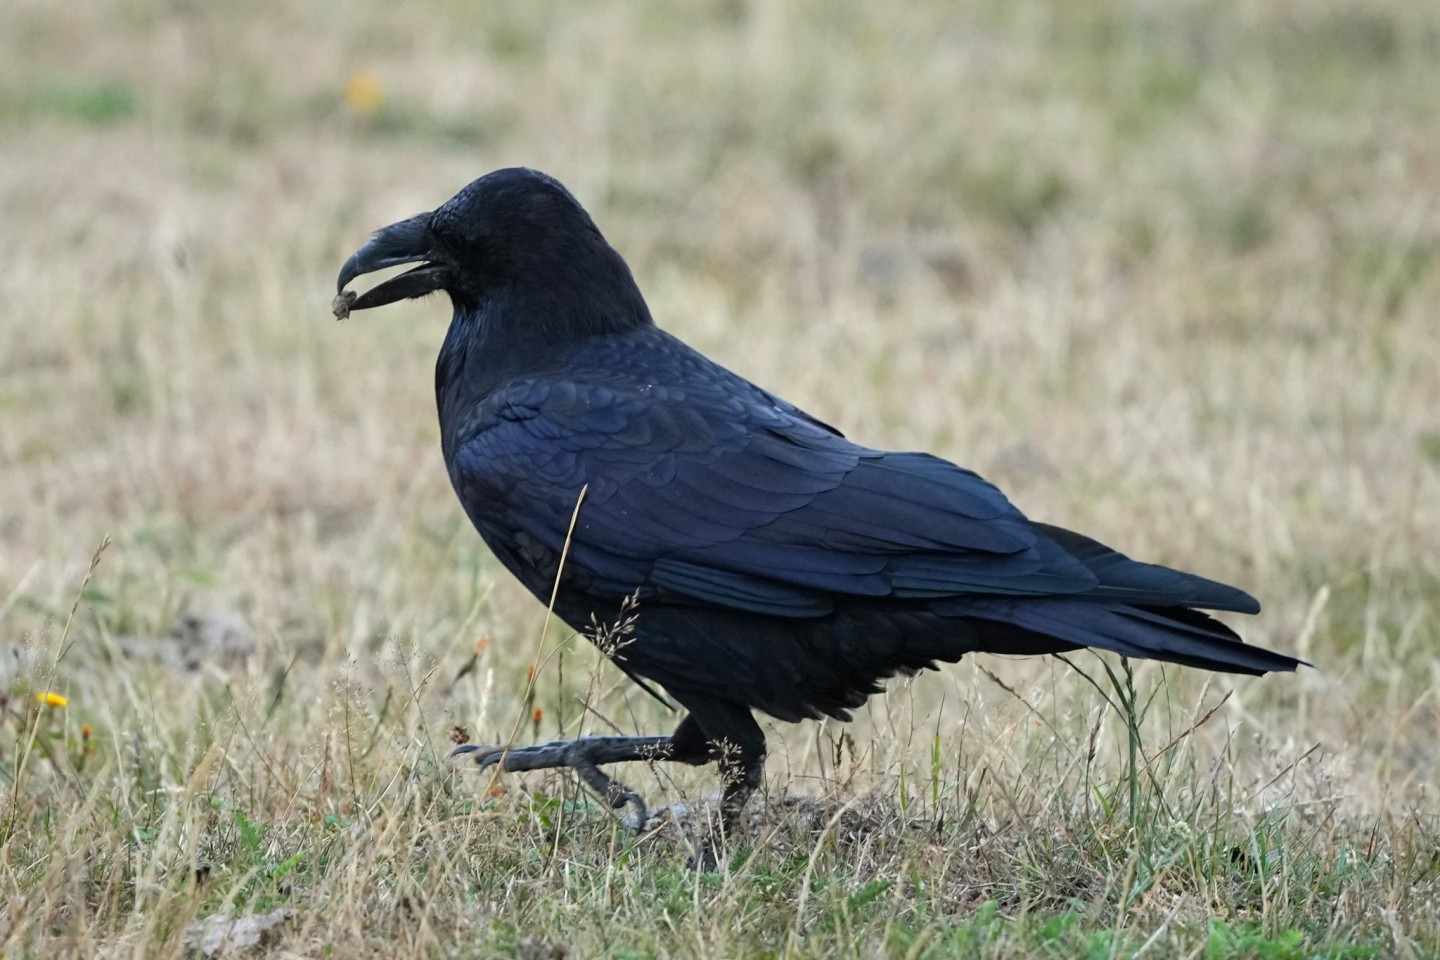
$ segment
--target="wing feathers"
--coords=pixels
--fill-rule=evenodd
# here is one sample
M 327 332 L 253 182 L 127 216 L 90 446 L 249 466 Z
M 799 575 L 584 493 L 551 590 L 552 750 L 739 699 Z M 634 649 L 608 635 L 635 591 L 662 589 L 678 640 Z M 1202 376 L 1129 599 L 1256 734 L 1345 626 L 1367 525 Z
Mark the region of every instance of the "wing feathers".
M 1076 533 L 1028 521 L 999 490 L 972 472 L 923 453 L 883 453 L 855 445 L 720 369 L 731 381 L 687 383 L 683 389 L 649 383 L 627 387 L 611 379 L 605 386 L 579 381 L 510 387 L 452 461 L 453 480 L 475 493 L 463 497 L 479 524 L 494 512 L 503 528 L 550 545 L 562 517 L 566 525 L 580 488 L 589 486 L 575 534 L 576 557 L 613 572 L 630 571 L 642 581 L 696 601 L 785 616 L 813 616 L 830 610 L 843 597 L 939 598 L 1068 596 L 1157 607 L 1184 605 L 1251 612 L 1259 606 L 1244 592 L 1196 576 L 1138 562 Z

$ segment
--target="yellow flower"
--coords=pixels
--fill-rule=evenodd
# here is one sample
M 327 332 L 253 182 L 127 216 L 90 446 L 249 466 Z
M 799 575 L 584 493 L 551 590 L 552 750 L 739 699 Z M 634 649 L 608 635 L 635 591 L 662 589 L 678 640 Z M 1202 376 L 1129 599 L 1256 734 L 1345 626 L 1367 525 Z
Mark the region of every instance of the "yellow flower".
M 359 114 L 367 116 L 374 114 L 382 104 L 384 97 L 383 89 L 379 81 L 372 73 L 361 71 L 355 73 L 347 80 L 344 90 L 344 97 L 348 105 Z
M 68 698 L 58 693 L 50 691 L 46 691 L 35 694 L 36 702 L 47 706 L 63 708 L 68 706 Z

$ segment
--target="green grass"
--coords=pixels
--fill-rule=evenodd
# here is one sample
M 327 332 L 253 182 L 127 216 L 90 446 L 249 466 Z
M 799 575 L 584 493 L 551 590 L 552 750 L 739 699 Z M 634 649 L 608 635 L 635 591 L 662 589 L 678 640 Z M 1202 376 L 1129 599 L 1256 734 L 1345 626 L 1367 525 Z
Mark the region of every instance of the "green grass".
M 19 117 L 50 117 L 96 125 L 113 123 L 129 119 L 137 112 L 137 95 L 125 81 L 97 79 L 88 83 L 56 82 L 38 84 L 0 96 L 0 115 L 6 115 L 12 120 Z
M 1440 810 L 1435 801 L 1440 572 L 1440 327 L 1440 19 L 1428 2 L 1068 4 L 659 3 L 332 6 L 302 3 L 49 5 L 22 0 L 0 9 L 0 304 L 0 956 L 193 955 L 185 935 L 225 917 L 268 917 L 263 950 L 305 957 L 1422 957 L 1440 953 Z M 446 313 L 435 300 L 334 324 L 327 311 L 338 265 L 374 228 L 435 204 L 481 173 L 512 162 L 540 166 L 569 183 L 633 267 L 659 322 L 725 363 L 874 445 L 935 451 L 994 477 L 1030 516 L 1079 528 L 1136 555 L 1247 585 L 1266 605 L 1245 636 L 1318 665 L 1293 677 L 1233 678 L 1138 663 L 980 658 L 890 687 L 850 724 L 771 724 L 766 786 L 717 874 L 687 871 L 693 832 L 716 803 L 712 773 L 631 765 L 616 773 L 674 818 L 637 837 L 564 774 L 482 776 L 443 759 L 456 732 L 479 741 L 672 728 L 676 720 L 540 611 L 484 550 L 455 503 L 440 462 L 429 376 Z M 363 70 L 381 96 L 346 96 Z

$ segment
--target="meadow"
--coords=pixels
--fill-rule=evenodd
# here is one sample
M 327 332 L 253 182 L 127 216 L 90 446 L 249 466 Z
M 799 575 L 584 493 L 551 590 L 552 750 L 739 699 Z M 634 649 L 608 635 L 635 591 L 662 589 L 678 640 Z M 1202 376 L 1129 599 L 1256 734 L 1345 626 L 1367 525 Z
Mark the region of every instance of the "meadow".
M 383 3 L 6 0 L 0 22 L 0 957 L 573 957 L 1416 958 L 1440 955 L 1440 24 L 1429 0 L 820 2 Z M 375 228 L 436 205 L 482 172 L 519 163 L 548 171 L 569 185 L 630 263 L 661 325 L 866 444 L 939 453 L 994 479 L 1029 516 L 1083 531 L 1130 553 L 1246 586 L 1266 610 L 1232 622 L 1252 641 L 1314 662 L 1298 674 L 1243 679 L 1079 653 L 1063 660 L 981 657 L 891 685 L 849 725 L 771 723 L 766 785 L 717 873 L 687 871 L 691 831 L 716 801 L 712 772 L 631 765 L 617 772 L 670 816 L 637 836 L 565 773 L 483 775 L 444 758 L 454 737 L 497 743 L 591 732 L 667 732 L 677 721 L 513 584 L 466 522 L 443 473 L 431 370 L 449 310 L 439 297 L 334 322 L 328 309 L 339 264 Z

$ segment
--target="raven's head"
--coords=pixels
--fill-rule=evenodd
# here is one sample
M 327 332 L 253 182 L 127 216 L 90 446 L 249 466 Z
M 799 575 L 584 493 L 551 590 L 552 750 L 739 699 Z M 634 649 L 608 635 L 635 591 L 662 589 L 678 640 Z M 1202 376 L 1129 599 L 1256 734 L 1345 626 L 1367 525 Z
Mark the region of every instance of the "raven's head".
M 440 207 L 383 228 L 345 262 L 338 276 L 336 316 L 438 291 L 448 292 L 458 309 L 471 309 L 507 289 L 519 289 L 534 296 L 551 296 L 562 290 L 576 297 L 594 297 L 599 286 L 619 287 L 639 298 L 628 271 L 575 198 L 556 179 L 528 168 L 507 168 L 477 179 Z M 411 262 L 419 265 L 356 296 L 345 288 L 363 274 Z

